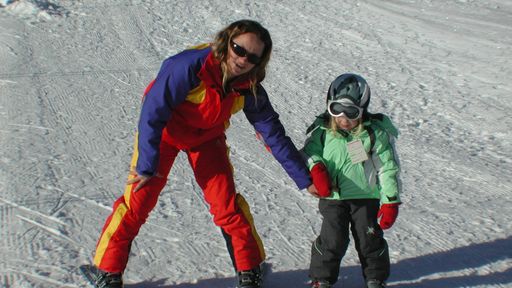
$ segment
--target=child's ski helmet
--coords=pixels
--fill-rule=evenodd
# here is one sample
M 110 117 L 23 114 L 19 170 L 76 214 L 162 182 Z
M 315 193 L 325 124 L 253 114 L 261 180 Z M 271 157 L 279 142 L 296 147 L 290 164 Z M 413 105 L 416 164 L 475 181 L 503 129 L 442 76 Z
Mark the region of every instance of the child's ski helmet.
M 330 100 L 338 100 L 342 98 L 347 98 L 351 99 L 354 104 L 362 108 L 366 111 L 370 101 L 371 92 L 369 86 L 364 78 L 356 74 L 350 73 L 346 73 L 337 77 L 331 84 L 328 91 L 327 96 L 327 102 Z

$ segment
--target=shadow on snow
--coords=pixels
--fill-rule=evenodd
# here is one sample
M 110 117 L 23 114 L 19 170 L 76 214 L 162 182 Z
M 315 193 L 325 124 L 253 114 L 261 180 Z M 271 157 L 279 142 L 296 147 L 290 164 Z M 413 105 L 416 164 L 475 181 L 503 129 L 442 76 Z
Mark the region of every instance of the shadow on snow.
M 498 272 L 484 273 L 467 272 L 471 275 L 464 275 L 448 276 L 438 275 L 426 280 L 426 276 L 438 273 L 452 272 L 471 268 L 481 270 L 480 267 L 500 261 L 512 260 L 512 237 L 498 239 L 491 242 L 487 242 L 454 249 L 402 260 L 392 266 L 392 275 L 389 282 L 402 282 L 394 285 L 388 285 L 391 287 L 455 287 L 485 285 L 493 285 L 508 284 L 512 283 L 512 267 L 506 267 L 506 270 Z
M 458 275 L 454 276 L 434 275 L 440 273 L 447 273 L 471 268 L 480 270 L 480 267 L 499 261 L 512 260 L 512 237 L 502 239 L 458 248 L 447 251 L 439 252 L 402 260 L 392 265 L 392 275 L 388 281 L 388 287 L 400 288 L 407 287 L 456 287 L 484 285 L 503 285 L 512 283 L 512 267 L 507 267 L 504 271 L 488 273 L 467 272 L 471 275 Z M 308 282 L 308 270 L 303 270 L 272 272 L 271 264 L 268 264 L 264 285 L 269 288 L 284 288 L 305 287 Z M 235 286 L 235 282 L 234 278 L 209 279 L 201 280 L 196 283 L 184 283 L 172 285 L 166 284 L 166 279 L 124 285 L 127 288 L 147 288 L 151 287 L 168 288 L 223 288 Z M 340 279 L 334 287 L 361 287 L 363 283 L 360 266 L 341 267 Z

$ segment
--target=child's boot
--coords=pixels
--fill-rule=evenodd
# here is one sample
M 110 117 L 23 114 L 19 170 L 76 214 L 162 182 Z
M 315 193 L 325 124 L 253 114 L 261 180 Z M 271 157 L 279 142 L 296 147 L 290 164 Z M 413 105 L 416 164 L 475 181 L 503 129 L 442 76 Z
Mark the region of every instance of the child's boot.
M 367 288 L 384 288 L 386 287 L 384 282 L 379 280 L 373 279 L 367 281 Z
M 332 286 L 328 281 L 322 280 L 313 280 L 311 284 L 311 288 L 331 288 Z

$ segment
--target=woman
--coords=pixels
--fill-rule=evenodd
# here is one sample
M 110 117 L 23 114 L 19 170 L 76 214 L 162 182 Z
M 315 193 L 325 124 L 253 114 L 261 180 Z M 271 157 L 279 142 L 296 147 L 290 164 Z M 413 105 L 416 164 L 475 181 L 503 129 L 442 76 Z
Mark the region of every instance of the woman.
M 261 136 L 276 158 L 300 189 L 314 189 L 307 168 L 295 146 L 286 135 L 277 113 L 273 110 L 266 93 L 260 82 L 264 79 L 272 48 L 272 42 L 268 31 L 257 22 L 249 20 L 241 20 L 231 24 L 217 34 L 214 43 L 201 45 L 182 52 L 165 60 L 156 79 L 146 89 L 139 121 L 134 155 L 132 159 L 131 170 L 124 195 L 115 202 L 112 214 L 108 217 L 97 245 L 94 263 L 98 269 L 96 285 L 103 287 L 122 287 L 122 275 L 127 263 L 131 243 L 156 203 L 159 194 L 166 184 L 168 174 L 179 151 L 186 152 L 197 182 L 203 191 L 215 224 L 221 228 L 234 266 L 238 275 L 238 287 L 260 287 L 261 279 L 259 267 L 265 257 L 264 248 L 252 222 L 252 217 L 245 199 L 235 189 L 232 167 L 229 160 L 225 132 L 232 114 L 243 110 L 247 118 Z

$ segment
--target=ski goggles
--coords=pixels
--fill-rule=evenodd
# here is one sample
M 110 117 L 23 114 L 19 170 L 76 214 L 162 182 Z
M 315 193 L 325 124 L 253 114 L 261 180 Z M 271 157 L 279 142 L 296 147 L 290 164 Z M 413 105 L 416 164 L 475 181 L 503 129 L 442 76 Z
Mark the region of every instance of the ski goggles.
M 331 116 L 336 117 L 344 116 L 351 120 L 354 120 L 360 118 L 364 109 L 356 105 L 348 98 L 343 98 L 336 100 L 329 100 L 327 104 L 327 108 L 328 112 Z
M 231 48 L 236 55 L 240 57 L 246 57 L 249 63 L 256 65 L 260 63 L 261 61 L 261 57 L 256 55 L 256 54 L 249 53 L 245 48 L 237 44 L 233 41 L 231 41 Z

